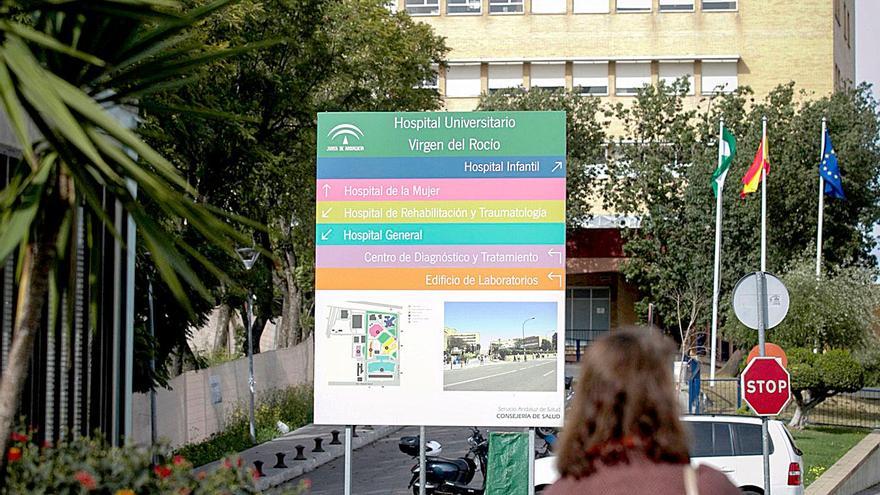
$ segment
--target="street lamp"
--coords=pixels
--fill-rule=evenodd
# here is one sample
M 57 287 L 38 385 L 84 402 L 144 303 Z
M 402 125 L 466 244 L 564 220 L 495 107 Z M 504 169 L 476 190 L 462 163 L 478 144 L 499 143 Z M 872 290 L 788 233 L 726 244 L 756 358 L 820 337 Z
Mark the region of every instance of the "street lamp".
M 254 297 L 250 287 L 248 287 L 248 294 L 246 302 L 246 325 L 247 353 L 249 364 L 248 378 L 249 390 L 249 433 L 252 444 L 256 444 L 255 429 L 255 385 L 253 359 L 252 344 L 252 305 Z M 259 251 L 253 248 L 239 248 L 236 251 L 246 270 L 251 270 L 259 256 Z
M 523 359 L 524 363 L 526 360 L 525 340 L 524 327 L 527 322 L 533 320 L 537 318 L 534 316 L 523 321 L 522 326 L 522 337 Z

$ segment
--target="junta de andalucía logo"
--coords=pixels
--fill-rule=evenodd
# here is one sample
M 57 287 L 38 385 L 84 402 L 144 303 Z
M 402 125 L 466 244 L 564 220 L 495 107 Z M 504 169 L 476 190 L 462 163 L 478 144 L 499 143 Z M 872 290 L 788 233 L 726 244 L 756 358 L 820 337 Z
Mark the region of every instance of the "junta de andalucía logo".
M 364 145 L 357 144 L 364 135 L 363 131 L 356 125 L 347 123 L 343 123 L 332 128 L 328 133 L 331 144 L 327 146 L 327 151 L 348 151 L 353 152 L 364 151 Z

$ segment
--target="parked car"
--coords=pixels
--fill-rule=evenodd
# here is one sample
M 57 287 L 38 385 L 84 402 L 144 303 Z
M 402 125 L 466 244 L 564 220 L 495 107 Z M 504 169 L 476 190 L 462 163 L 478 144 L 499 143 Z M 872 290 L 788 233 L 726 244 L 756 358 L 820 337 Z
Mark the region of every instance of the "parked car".
M 691 458 L 694 465 L 707 464 L 725 473 L 744 495 L 763 495 L 763 471 L 761 418 L 747 416 L 725 415 L 689 415 L 681 417 L 690 430 L 692 439 Z M 798 449 L 784 424 L 776 420 L 770 420 L 768 424 L 770 439 L 770 474 L 772 495 L 804 495 L 803 474 L 802 452 Z M 558 477 L 554 456 L 535 460 L 535 485 L 540 490 L 555 482 Z

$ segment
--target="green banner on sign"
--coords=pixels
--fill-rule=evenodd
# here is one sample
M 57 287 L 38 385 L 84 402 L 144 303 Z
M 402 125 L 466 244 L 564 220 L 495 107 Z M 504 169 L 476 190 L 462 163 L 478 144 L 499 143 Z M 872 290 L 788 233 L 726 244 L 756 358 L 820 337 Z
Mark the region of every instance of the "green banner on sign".
M 397 113 L 321 113 L 318 125 L 318 158 L 395 157 L 417 156 L 421 157 L 492 156 L 563 156 L 565 152 L 565 133 L 558 130 L 565 127 L 565 112 L 439 112 L 429 113 L 401 112 Z

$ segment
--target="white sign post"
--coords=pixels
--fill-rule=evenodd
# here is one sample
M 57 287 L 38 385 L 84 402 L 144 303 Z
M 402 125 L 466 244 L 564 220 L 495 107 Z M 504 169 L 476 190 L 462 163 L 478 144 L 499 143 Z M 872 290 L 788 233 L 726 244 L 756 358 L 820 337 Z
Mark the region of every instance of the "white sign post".
M 315 320 L 314 420 L 316 424 L 495 426 L 510 427 L 562 426 L 564 409 L 566 177 L 566 121 L 564 112 L 475 112 L 403 113 L 324 113 L 318 117 L 315 291 Z M 350 460 L 346 461 L 346 476 L 350 483 Z

